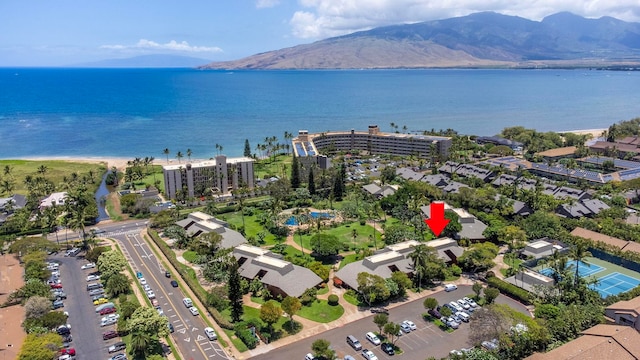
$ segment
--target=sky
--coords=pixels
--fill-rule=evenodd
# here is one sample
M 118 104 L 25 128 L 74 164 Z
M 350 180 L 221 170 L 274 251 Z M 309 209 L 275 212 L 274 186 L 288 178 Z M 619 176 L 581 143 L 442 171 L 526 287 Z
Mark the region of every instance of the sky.
M 636 0 L 187 0 L 183 1 L 153 0 L 1 0 L 0 5 L 0 66 L 66 66 L 87 62 L 152 54 L 170 54 L 190 56 L 215 61 L 233 60 L 259 53 L 312 42 L 326 38 L 381 26 L 441 19 L 483 11 L 492 11 L 538 21 L 548 15 L 563 11 L 567 11 L 590 18 L 610 16 L 627 21 L 640 22 L 640 1 Z

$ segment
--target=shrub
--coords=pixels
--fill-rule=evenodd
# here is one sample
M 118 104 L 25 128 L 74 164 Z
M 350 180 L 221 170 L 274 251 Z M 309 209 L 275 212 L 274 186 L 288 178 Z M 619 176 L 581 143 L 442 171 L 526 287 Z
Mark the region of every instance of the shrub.
M 531 305 L 532 296 L 529 292 L 514 285 L 506 282 L 494 276 L 495 277 L 488 277 L 487 280 L 488 284 L 498 289 L 502 293 L 509 296 L 513 297 L 521 301 L 526 305 Z
M 339 301 L 339 297 L 335 294 L 332 294 L 328 296 L 328 304 L 332 306 L 334 306 L 338 305 Z
M 257 340 L 250 330 L 245 328 L 246 329 L 241 329 L 235 330 L 235 333 L 238 338 L 250 349 L 254 349 L 257 345 Z
M 456 276 L 460 276 L 462 273 L 462 269 L 458 266 L 454 264 L 450 267 L 450 268 L 452 275 Z
M 217 309 L 213 308 L 209 308 L 210 313 L 214 319 L 218 324 L 218 325 L 224 329 L 230 330 L 234 330 L 234 325 L 225 318 Z
M 487 271 L 485 277 L 487 279 L 494 277 L 495 277 L 495 273 L 492 271 Z

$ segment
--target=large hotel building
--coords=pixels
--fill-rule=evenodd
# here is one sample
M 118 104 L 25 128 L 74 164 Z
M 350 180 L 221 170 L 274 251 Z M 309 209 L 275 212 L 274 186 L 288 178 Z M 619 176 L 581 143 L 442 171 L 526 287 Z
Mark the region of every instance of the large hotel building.
M 237 189 L 243 186 L 250 189 L 254 188 L 254 174 L 253 167 L 254 159 L 246 157 L 232 158 L 228 158 L 222 154 L 213 159 L 196 163 L 176 164 L 163 166 L 166 197 L 175 199 L 178 192 L 183 191 L 186 197 L 195 197 L 201 195 L 207 188 L 216 189 L 222 195 L 228 194 L 233 190 Z
M 371 154 L 383 154 L 401 156 L 415 156 L 419 158 L 429 158 L 435 155 L 447 157 L 451 146 L 451 138 L 447 137 L 411 134 L 389 133 L 380 132 L 377 125 L 370 125 L 367 132 L 361 131 L 326 132 L 310 134 L 305 130 L 300 130 L 297 138 L 293 139 L 293 147 L 298 157 L 303 158 L 307 157 L 316 159 L 316 163 L 322 168 L 326 168 L 329 163 L 327 159 L 320 154 L 324 152 L 341 151 L 364 152 Z

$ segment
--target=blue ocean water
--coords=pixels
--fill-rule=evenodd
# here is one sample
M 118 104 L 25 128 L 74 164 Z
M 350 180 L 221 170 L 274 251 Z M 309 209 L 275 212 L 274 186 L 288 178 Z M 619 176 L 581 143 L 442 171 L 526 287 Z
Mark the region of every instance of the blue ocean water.
M 217 153 L 215 144 L 220 144 L 228 156 L 242 156 L 245 139 L 249 139 L 252 149 L 266 137 L 275 136 L 284 143 L 284 131 L 295 133 L 301 129 L 317 132 L 336 130 L 366 130 L 369 124 L 378 124 L 383 131 L 391 131 L 390 122 L 412 131 L 453 128 L 464 134 L 493 135 L 505 127 L 519 125 L 544 131 L 598 128 L 604 128 L 615 122 L 640 116 L 640 72 L 573 70 L 389 70 L 335 71 L 201 71 L 193 69 L 114 69 L 4 68 L 0 70 L 0 158 L 39 156 L 103 156 L 164 158 L 163 149 L 170 148 L 173 158 L 176 152 L 191 149 L 196 158 L 209 158 Z

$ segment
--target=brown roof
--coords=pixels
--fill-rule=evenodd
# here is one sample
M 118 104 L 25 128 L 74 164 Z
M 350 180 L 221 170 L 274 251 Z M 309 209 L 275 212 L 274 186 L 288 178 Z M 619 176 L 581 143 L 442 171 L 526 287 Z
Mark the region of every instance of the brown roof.
M 616 325 L 600 324 L 584 331 L 582 336 L 559 347 L 546 353 L 536 353 L 527 358 L 529 360 L 565 360 L 574 359 L 587 360 L 591 359 L 596 360 L 606 359 L 625 360 L 640 359 L 640 333 L 631 327 Z
M 579 227 L 576 227 L 571 233 L 571 235 L 595 241 L 602 242 L 606 244 L 611 245 L 623 249 L 628 243 L 627 241 L 609 236 L 596 232 Z
M 622 152 L 638 152 L 638 147 L 635 145 L 626 144 L 614 142 L 607 142 L 599 141 L 589 146 L 590 149 L 605 149 L 609 148 L 612 149 L 614 148 Z
M 640 296 L 626 301 L 620 301 L 610 305 L 607 308 L 607 310 L 613 310 L 617 312 L 631 312 L 640 313 Z
M 539 152 L 535 155 L 537 155 L 545 157 L 552 157 L 567 156 L 575 154 L 575 152 L 577 148 L 576 146 L 571 146 L 567 147 L 562 147 Z

